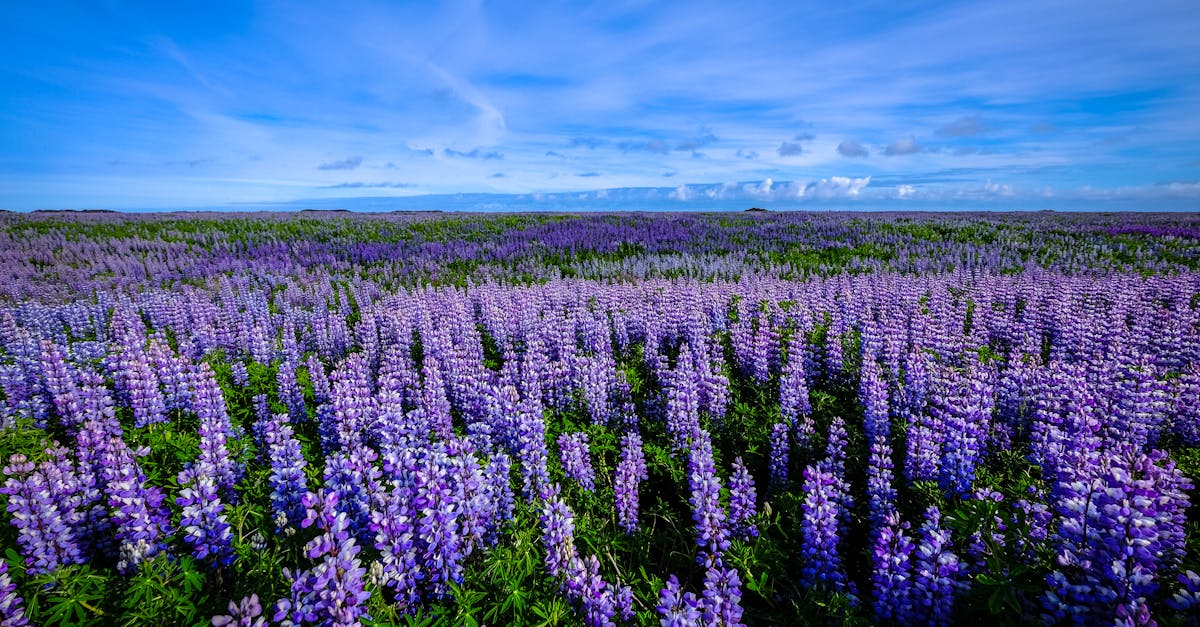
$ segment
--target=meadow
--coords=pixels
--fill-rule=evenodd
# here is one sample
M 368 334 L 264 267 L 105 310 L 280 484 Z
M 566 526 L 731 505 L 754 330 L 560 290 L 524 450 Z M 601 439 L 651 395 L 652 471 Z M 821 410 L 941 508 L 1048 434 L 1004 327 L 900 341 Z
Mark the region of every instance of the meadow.
M 951 625 L 956 624 L 1197 625 L 1200 613 L 1200 512 L 1193 484 L 1200 478 L 1200 217 L 1195 214 L 878 214 L 854 213 L 491 215 L 436 214 L 132 214 L 41 212 L 0 218 L 0 624 L 257 625 Z

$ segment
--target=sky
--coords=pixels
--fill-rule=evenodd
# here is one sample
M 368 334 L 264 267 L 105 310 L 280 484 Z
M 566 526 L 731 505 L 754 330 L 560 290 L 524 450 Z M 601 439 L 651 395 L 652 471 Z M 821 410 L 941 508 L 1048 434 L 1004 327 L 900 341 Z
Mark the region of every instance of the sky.
M 1200 210 L 1200 7 L 1193 1 L 1032 0 L 961 2 L 351 2 L 46 2 L 0 2 L 0 209 L 87 208 L 136 209 L 342 207 L 368 209 L 688 209 L 785 208 L 938 209 L 943 208 Z

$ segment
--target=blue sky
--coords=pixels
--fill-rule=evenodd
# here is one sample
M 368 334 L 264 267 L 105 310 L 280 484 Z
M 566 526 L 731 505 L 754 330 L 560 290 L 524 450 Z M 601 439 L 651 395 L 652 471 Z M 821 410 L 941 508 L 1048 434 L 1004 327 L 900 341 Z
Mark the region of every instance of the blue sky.
M 342 206 L 403 207 L 494 208 L 734 208 L 751 205 L 818 208 L 1128 208 L 1200 210 L 1200 12 L 1194 0 L 1150 2 L 1012 0 L 1003 2 L 866 2 L 834 8 L 834 3 L 570 2 L 339 3 L 10 2 L 0 7 L 0 209 Z

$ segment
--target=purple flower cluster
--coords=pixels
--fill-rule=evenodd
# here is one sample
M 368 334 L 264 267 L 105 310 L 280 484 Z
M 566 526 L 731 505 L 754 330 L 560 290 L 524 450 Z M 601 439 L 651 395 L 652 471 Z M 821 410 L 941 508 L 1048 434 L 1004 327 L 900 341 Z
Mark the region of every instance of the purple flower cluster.
M 183 509 L 179 529 L 185 542 L 192 546 L 193 554 L 197 559 L 208 563 L 218 568 L 230 564 L 234 559 L 231 530 L 224 513 L 225 507 L 217 493 L 217 488 L 209 469 L 200 463 L 186 468 L 180 473 L 178 481 L 182 489 L 175 502 Z
M 361 544 L 370 540 L 371 496 L 381 490 L 381 471 L 373 465 L 378 456 L 373 449 L 361 446 L 336 451 L 327 456 L 324 472 L 324 488 L 336 496 L 338 512 L 346 514 L 348 529 Z
M 913 613 L 898 617 L 902 623 L 923 624 L 944 626 L 952 624 L 954 602 L 957 595 L 966 587 L 967 583 L 963 578 L 958 557 L 952 550 L 950 532 L 941 527 L 941 516 L 937 507 L 930 507 L 926 512 L 924 521 L 918 533 L 919 538 L 915 549 L 911 555 L 913 574 L 908 602 L 902 602 L 901 606 L 907 608 Z
M 702 432 L 702 437 L 694 443 L 690 453 L 688 468 L 688 475 L 692 513 L 696 534 L 696 541 L 700 548 L 698 559 L 701 563 L 710 565 L 718 561 L 730 545 L 730 531 L 724 506 L 719 502 L 722 483 L 716 472 L 711 441 L 706 432 Z
M 888 515 L 883 525 L 878 530 L 873 548 L 873 564 L 874 608 L 876 620 L 886 623 L 896 622 L 914 615 L 911 598 L 913 560 L 912 555 L 916 547 L 908 532 L 910 524 L 901 521 L 898 513 L 893 512 Z
M 789 477 L 790 455 L 790 430 L 786 424 L 781 422 L 772 425 L 770 440 L 770 457 L 769 461 L 770 479 L 770 489 L 774 492 L 782 491 L 786 487 Z
M 528 499 L 546 496 L 550 483 L 547 467 L 549 453 L 546 441 L 546 429 L 540 401 L 533 399 L 526 399 L 519 404 L 516 420 L 514 455 L 520 465 L 520 472 L 522 479 L 522 494 Z
M 2 471 L 7 477 L 0 493 L 8 497 L 7 509 L 18 532 L 17 539 L 29 573 L 34 575 L 54 572 L 61 565 L 81 563 L 85 560 L 76 535 L 81 515 L 75 510 L 79 502 L 73 468 L 63 449 L 55 449 L 48 452 L 53 458 L 36 465 L 21 454 L 14 454 Z
M 864 351 L 860 387 L 860 398 L 864 407 L 864 429 L 869 445 L 869 456 L 867 470 L 867 494 L 871 528 L 878 529 L 895 510 L 896 491 L 893 485 L 893 466 L 890 439 L 891 432 L 888 400 L 888 388 L 874 354 Z
M 595 476 L 590 456 L 589 436 L 583 432 L 561 434 L 557 440 L 560 451 L 560 458 L 564 474 L 568 478 L 576 481 L 583 490 L 590 492 L 595 490 Z
M 302 503 L 303 498 L 308 491 L 305 471 L 306 462 L 303 456 L 300 442 L 296 439 L 287 414 L 275 414 L 267 420 L 262 421 L 260 437 L 265 448 L 265 458 L 269 460 L 270 472 L 268 483 L 271 489 L 271 502 L 276 526 L 278 530 L 295 529 L 305 515 L 305 509 Z
M 807 587 L 843 591 L 847 586 L 847 579 L 838 553 L 840 505 L 839 492 L 839 481 L 832 473 L 819 466 L 807 466 L 804 472 L 804 494 L 801 550 L 803 559 L 802 580 Z
M 308 493 L 305 498 L 306 516 L 301 525 L 306 528 L 316 524 L 321 533 L 305 545 L 305 555 L 317 563 L 310 569 L 297 572 L 292 576 L 291 597 L 278 600 L 274 617 L 275 622 L 290 621 L 295 624 L 317 623 L 323 625 L 358 625 L 361 619 L 368 618 L 364 605 L 371 595 L 365 588 L 365 571 L 358 557 L 360 549 L 350 531 L 346 514 L 338 511 L 337 495 L 323 489 L 316 493 Z
M 739 456 L 734 459 L 729 480 L 729 525 L 731 533 L 734 537 L 749 539 L 758 536 L 758 530 L 752 519 L 757 511 L 756 492 L 753 478 Z
M 242 474 L 242 470 L 230 455 L 227 446 L 227 438 L 234 435 L 233 429 L 222 392 L 208 363 L 200 363 L 195 370 L 193 381 L 193 408 L 199 419 L 200 454 L 195 464 L 200 467 L 200 472 L 213 478 L 219 494 L 233 504 L 237 502 L 235 487 Z
M 666 396 L 666 428 L 674 453 L 686 453 L 698 440 L 702 439 L 700 417 L 700 393 L 698 380 L 699 376 L 691 350 L 682 349 L 680 354 L 676 368 L 669 372 L 664 384 Z
M 611 584 L 603 580 L 599 573 L 599 560 L 593 555 L 581 557 L 574 544 L 574 514 L 558 496 L 552 496 L 544 502 L 540 518 L 543 544 L 546 550 L 545 564 L 550 576 L 563 581 L 562 589 L 568 597 L 582 609 L 585 624 L 591 627 L 606 627 L 615 624 L 615 619 L 628 620 L 634 616 L 632 605 L 633 599 L 631 588 Z
M 636 433 L 631 432 L 621 438 L 621 456 L 614 475 L 614 490 L 615 508 L 619 526 L 627 533 L 633 533 L 638 528 L 639 496 L 639 483 L 649 478 L 641 437 Z
M 693 592 L 685 592 L 674 574 L 670 575 L 659 595 L 659 603 L 656 609 L 661 617 L 660 623 L 665 627 L 697 627 L 718 626 L 733 627 L 742 625 L 742 615 L 740 581 L 738 571 L 718 560 L 706 569 L 702 594 L 698 598 Z
M 23 601 L 16 591 L 16 584 L 12 582 L 8 572 L 8 563 L 0 559 L 0 626 L 7 627 L 26 627 L 30 624 L 24 614 Z
M 159 488 L 150 485 L 137 460 L 149 451 L 144 450 L 132 451 L 118 437 L 112 437 L 103 448 L 104 456 L 101 462 L 109 512 L 108 518 L 115 530 L 118 553 L 117 569 L 124 573 L 134 572 L 139 564 L 166 550 L 166 543 L 170 530 L 168 514 L 162 507 L 164 496 Z
M 267 619 L 262 615 L 263 609 L 256 593 L 244 598 L 239 602 L 230 601 L 228 608 L 230 614 L 211 617 L 211 624 L 215 627 L 267 627 Z
M 701 603 L 693 592 L 684 592 L 676 576 L 671 574 L 660 593 L 657 609 L 658 613 L 662 616 L 661 623 L 662 627 L 696 627 L 701 625 L 702 609 Z
M 1058 569 L 1049 576 L 1045 605 L 1050 618 L 1085 623 L 1112 619 L 1120 607 L 1134 616 L 1160 586 L 1159 575 L 1177 567 L 1184 551 L 1184 525 L 1189 502 L 1186 492 L 1192 488 L 1191 483 L 1162 452 L 1144 453 L 1128 450 L 1080 457 L 1076 466 L 1063 470 L 1051 496 L 1058 518 L 1058 527 L 1052 541 L 1058 550 Z

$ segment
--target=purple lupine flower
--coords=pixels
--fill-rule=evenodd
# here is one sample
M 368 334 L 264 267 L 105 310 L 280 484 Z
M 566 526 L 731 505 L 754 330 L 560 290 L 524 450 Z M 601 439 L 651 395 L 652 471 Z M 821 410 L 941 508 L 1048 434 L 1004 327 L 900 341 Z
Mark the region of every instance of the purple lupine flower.
M 467 558 L 484 539 L 495 530 L 495 505 L 491 490 L 469 438 L 456 437 L 445 442 L 448 455 L 450 483 L 453 487 L 452 501 L 457 504 L 459 511 L 459 532 L 461 539 L 460 551 L 463 559 Z
M 691 352 L 685 348 L 680 350 L 680 356 L 675 370 L 669 372 L 663 387 L 666 394 L 666 429 L 670 439 L 672 449 L 677 453 L 685 453 L 698 439 L 702 438 L 699 412 L 700 401 L 698 375 Z
M 232 532 L 224 513 L 225 507 L 219 498 L 211 467 L 201 463 L 189 466 L 179 473 L 178 480 L 181 490 L 175 502 L 183 508 L 179 529 L 185 541 L 192 546 L 193 554 L 197 559 L 210 564 L 217 569 L 232 563 L 234 556 L 232 545 Z
M 82 419 L 78 398 L 78 387 L 61 349 L 53 341 L 43 340 L 40 361 L 45 387 L 50 396 L 60 423 L 72 433 Z
M 0 626 L 7 627 L 26 627 L 30 624 L 24 614 L 23 601 L 16 591 L 17 587 L 8 574 L 8 563 L 0 559 Z
M 348 529 L 360 543 L 370 540 L 370 512 L 372 495 L 380 491 L 381 472 L 373 463 L 378 457 L 374 450 L 364 445 L 351 449 L 342 449 L 332 453 L 327 457 L 324 472 L 324 488 L 336 496 L 338 511 L 346 514 Z
M 549 487 L 550 481 L 547 466 L 549 453 L 546 441 L 546 429 L 540 401 L 531 397 L 525 399 L 519 404 L 516 422 L 516 449 L 513 453 L 519 462 L 522 479 L 522 493 L 528 501 L 536 497 L 544 498 Z
M 94 557 L 109 556 L 111 547 L 111 523 L 108 514 L 106 495 L 106 461 L 109 457 L 108 448 L 115 443 L 125 446 L 121 436 L 121 428 L 115 416 L 113 405 L 101 378 L 94 371 L 86 370 L 80 373 L 80 402 L 82 421 L 76 434 L 77 485 L 79 489 L 80 503 L 79 508 L 83 521 L 78 525 L 77 536 L 86 552 Z
M 547 571 L 552 577 L 562 580 L 562 587 L 567 596 L 583 610 L 585 624 L 592 626 L 607 626 L 615 624 L 613 618 L 619 615 L 624 620 L 632 619 L 632 591 L 627 587 L 615 586 L 607 583 L 599 576 L 599 562 L 595 556 L 581 557 L 575 548 L 574 539 L 574 514 L 561 498 L 555 495 L 547 498 L 543 505 L 540 520 L 542 531 L 542 541 L 546 551 L 545 563 Z
M 422 385 L 420 389 L 419 407 L 428 422 L 431 431 L 445 440 L 453 436 L 452 405 L 447 395 L 444 368 L 436 356 L 427 354 L 421 367 L 422 377 Z
M 787 483 L 789 477 L 790 453 L 790 431 L 785 423 L 780 422 L 773 425 L 770 440 L 770 457 L 769 461 L 770 475 L 770 488 L 772 492 L 779 492 L 783 490 Z
M 545 564 L 548 573 L 555 578 L 565 574 L 577 555 L 574 543 L 574 514 L 561 498 L 555 496 L 545 500 L 540 517 L 543 544 L 546 550 Z
M 165 405 L 167 410 L 185 409 L 191 406 L 191 379 L 187 357 L 182 355 L 176 356 L 164 338 L 155 338 L 150 339 L 147 351 L 147 357 L 150 361 L 162 386 Z
M 332 394 L 329 404 L 333 410 L 319 413 L 326 419 L 321 422 L 322 444 L 326 451 L 362 448 L 367 438 L 367 431 L 374 425 L 377 409 L 370 383 L 369 367 L 364 353 L 355 353 L 331 374 Z
M 584 624 L 590 627 L 615 627 L 614 618 L 619 615 L 625 620 L 633 617 L 632 602 L 632 591 L 627 587 L 616 588 L 605 581 L 599 574 L 599 562 L 596 556 L 591 555 L 584 557 L 575 556 L 570 565 L 565 583 L 565 590 L 567 597 L 579 604 L 583 612 Z
M 306 464 L 299 441 L 295 439 L 292 427 L 288 422 L 288 414 L 274 414 L 270 419 L 262 422 L 262 431 L 260 435 L 271 470 L 268 482 L 271 489 L 271 503 L 277 530 L 295 529 L 305 515 L 305 509 L 302 503 L 303 498 L 307 491 L 307 479 L 304 471 Z
M 805 343 L 803 335 L 798 335 L 793 338 L 788 346 L 788 354 L 780 379 L 779 390 L 781 414 L 787 424 L 796 425 L 800 422 L 811 417 L 812 409 L 810 402 L 805 365 Z
M 976 467 L 983 455 L 994 406 L 993 387 L 978 375 L 970 380 L 965 394 L 956 393 L 939 395 L 942 414 L 946 432 L 944 454 L 939 476 L 939 482 L 944 491 L 964 497 L 971 493 Z
M 561 434 L 557 440 L 560 450 L 560 458 L 564 473 L 567 477 L 576 481 L 584 491 L 591 492 L 595 490 L 594 477 L 594 471 L 590 458 L 589 436 L 583 432 Z
M 869 445 L 869 456 L 867 470 L 867 485 L 868 507 L 872 529 L 879 528 L 890 514 L 895 511 L 895 489 L 892 484 L 893 476 L 892 450 L 890 444 L 890 416 L 887 384 L 884 380 L 874 353 L 864 350 L 859 396 L 864 408 L 864 429 Z
M 958 556 L 951 550 L 950 531 L 941 527 L 941 515 L 937 508 L 931 506 L 926 512 L 924 521 L 919 531 L 919 540 L 911 556 L 913 567 L 913 578 L 910 592 L 912 616 L 902 617 L 900 621 L 933 625 L 948 625 L 952 623 L 954 601 L 957 594 L 967 586 L 962 577 Z
M 241 387 L 248 387 L 250 382 L 249 373 L 247 367 L 244 362 L 238 361 L 234 361 L 230 365 L 231 378 L 235 384 Z
M 736 568 L 727 566 L 719 560 L 706 569 L 704 588 L 701 599 L 701 607 L 704 624 L 714 626 L 736 627 L 742 625 L 741 620 L 743 611 L 740 605 L 741 596 L 739 575 Z
M 1184 446 L 1195 447 L 1200 446 L 1200 403 L 1196 403 L 1195 399 L 1200 398 L 1200 364 L 1194 364 L 1182 372 L 1175 382 L 1174 404 L 1171 413 L 1173 415 L 1172 430 Z
M 1147 359 L 1139 363 L 1124 365 L 1118 369 L 1115 384 L 1114 405 L 1106 423 L 1109 439 L 1138 447 L 1155 446 L 1161 434 L 1161 426 L 1171 408 L 1168 386 L 1156 378 L 1153 364 Z
M 69 460 L 62 456 L 56 461 L 65 462 L 65 468 L 52 461 L 43 462 L 39 467 L 22 454 L 13 454 L 3 472 L 7 478 L 0 492 L 8 497 L 7 509 L 12 517 L 12 525 L 18 529 L 17 539 L 29 573 L 33 575 L 52 573 L 61 565 L 81 563 L 85 560 L 75 536 L 74 524 L 81 518 L 75 509 L 77 488 Z
M 211 621 L 212 627 L 267 627 L 267 620 L 262 614 L 263 609 L 256 593 L 249 596 L 244 598 L 239 602 L 230 601 L 228 606 L 229 614 L 212 617 Z
M 485 540 L 492 541 L 498 539 L 501 526 L 512 520 L 515 509 L 515 501 L 511 481 L 511 470 L 512 464 L 510 458 L 502 452 L 493 452 L 484 470 L 485 486 L 488 497 L 491 502 L 491 508 Z
M 326 403 L 331 397 L 331 386 L 323 364 L 317 354 L 314 353 L 309 355 L 305 362 L 305 366 L 312 384 L 314 397 L 317 403 L 322 404 Z
M 928 407 L 928 390 L 930 383 L 928 356 L 922 351 L 913 351 L 907 355 L 905 361 L 903 411 L 909 426 L 906 434 L 907 452 L 905 459 L 905 476 L 911 482 L 937 479 L 944 438 L 944 426 Z
M 413 475 L 413 494 L 412 507 L 416 515 L 416 529 L 415 540 L 425 573 L 424 584 L 431 599 L 440 599 L 449 593 L 449 583 L 462 581 L 463 535 L 461 525 L 462 509 L 455 499 L 455 491 L 451 484 L 451 461 L 443 446 L 425 452 L 425 456 Z
M 743 539 L 747 539 L 758 536 L 758 530 L 755 524 L 751 520 L 756 513 L 756 492 L 753 478 L 739 456 L 732 462 L 732 470 L 729 481 L 730 500 L 729 507 L 729 523 L 732 535 Z
M 1052 479 L 1072 464 L 1071 459 L 1099 450 L 1102 445 L 1102 419 L 1098 414 L 1099 404 L 1095 387 L 1088 381 L 1085 366 L 1081 364 L 1062 364 L 1055 362 L 1040 382 L 1031 428 L 1030 447 L 1032 461 L 1042 467 L 1042 475 Z
M 196 463 L 205 466 L 207 471 L 211 472 L 220 495 L 230 503 L 237 503 L 236 485 L 243 471 L 230 455 L 226 443 L 227 438 L 233 435 L 233 428 L 227 410 L 225 400 L 210 366 L 202 362 L 197 366 L 193 380 L 193 408 L 199 419 L 200 455 Z
M 725 510 L 720 502 L 721 480 L 717 475 L 713 457 L 712 444 L 706 432 L 701 431 L 701 437 L 693 443 L 689 460 L 688 475 L 691 494 L 689 499 L 700 552 L 697 558 L 701 563 L 710 564 L 721 556 L 730 546 L 730 534 Z
M 289 359 L 285 359 L 279 366 L 276 375 L 276 386 L 280 402 L 285 406 L 292 420 L 300 421 L 307 419 L 307 411 L 304 396 L 297 380 L 296 369 L 296 364 Z
M 1073 463 L 1063 467 L 1051 497 L 1060 523 L 1053 540 L 1058 550 L 1058 569 L 1047 578 L 1050 588 L 1043 603 L 1054 620 L 1070 619 L 1080 624 L 1112 620 L 1117 608 L 1135 609 L 1157 590 L 1159 574 L 1177 568 L 1184 553 L 1184 523 L 1189 501 L 1186 493 L 1193 485 L 1163 452 L 1144 453 L 1128 447 L 1124 451 L 1079 453 Z
M 877 433 L 870 439 L 867 479 L 868 509 L 872 527 L 876 529 L 885 524 L 887 518 L 895 512 L 896 489 L 893 484 L 893 472 L 892 449 L 885 435 Z
M 306 528 L 315 523 L 322 532 L 305 546 L 305 554 L 309 559 L 319 560 L 310 570 L 292 574 L 292 598 L 280 600 L 274 621 L 290 620 L 296 623 L 315 622 L 327 625 L 358 625 L 363 618 L 367 618 L 365 605 L 371 594 L 365 587 L 365 570 L 357 556 L 360 550 L 349 530 L 346 514 L 338 511 L 337 496 L 323 489 L 315 494 L 310 492 L 305 497 L 306 517 L 301 525 Z
M 393 588 L 396 602 L 401 611 L 407 611 L 420 601 L 419 583 L 422 576 L 415 540 L 415 521 L 416 513 L 413 508 L 415 477 L 420 460 L 416 449 L 400 448 L 388 452 L 385 456 L 384 468 L 389 477 L 389 489 L 375 493 L 371 514 L 371 528 L 374 533 L 374 545 L 380 552 L 380 571 L 377 584 Z
M 879 528 L 873 547 L 873 574 L 875 618 L 883 623 L 900 622 L 902 618 L 914 616 L 910 598 L 912 583 L 912 556 L 915 546 L 908 534 L 909 524 L 901 521 L 898 513 L 892 512 L 887 517 L 883 526 Z
M 150 485 L 136 458 L 148 454 L 148 450 L 131 451 L 120 438 L 112 437 L 103 449 L 102 467 L 109 512 L 109 518 L 115 530 L 118 549 L 118 570 L 125 574 L 134 572 L 139 564 L 166 550 L 166 538 L 170 532 L 168 514 L 162 507 L 164 496 L 159 489 Z
M 165 399 L 160 390 L 158 377 L 143 351 L 130 351 L 131 357 L 126 366 L 124 378 L 125 387 L 134 419 L 134 426 L 140 428 L 167 421 Z
M 825 459 L 820 462 L 821 469 L 833 479 L 831 495 L 837 506 L 838 518 L 840 526 L 843 531 L 849 526 L 852 504 L 849 484 L 845 476 L 846 472 L 845 468 L 847 451 L 848 433 L 844 419 L 840 416 L 834 416 L 830 424 Z
M 648 479 L 648 474 L 641 437 L 636 433 L 631 432 L 622 437 L 621 457 L 614 474 L 614 488 L 615 506 L 619 526 L 627 533 L 632 533 L 637 530 L 639 501 L 639 482 Z
M 661 623 L 662 627 L 700 627 L 702 623 L 701 603 L 692 592 L 684 592 L 676 576 L 671 574 L 660 593 L 657 609 L 658 613 L 662 616 Z
M 1179 587 L 1167 604 L 1171 608 L 1183 613 L 1191 612 L 1195 615 L 1196 610 L 1200 610 L 1200 575 L 1193 571 L 1189 570 L 1177 575 Z
M 838 479 L 820 465 L 815 466 L 809 465 L 804 472 L 804 494 L 802 529 L 802 552 L 804 563 L 801 573 L 803 583 L 810 588 L 821 587 L 836 591 L 845 589 L 846 579 L 838 553 L 840 505 L 838 498 Z

